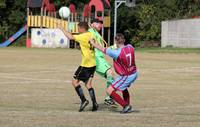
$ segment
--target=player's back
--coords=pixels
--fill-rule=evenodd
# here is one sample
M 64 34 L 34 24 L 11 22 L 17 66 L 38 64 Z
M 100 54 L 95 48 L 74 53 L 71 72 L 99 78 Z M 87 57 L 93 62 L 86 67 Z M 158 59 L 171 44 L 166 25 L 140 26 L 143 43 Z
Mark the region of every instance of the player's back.
M 128 45 L 123 47 L 122 46 L 121 51 L 117 59 L 115 60 L 114 61 L 114 65 L 116 72 L 120 75 L 129 75 L 135 73 L 136 71 L 135 57 L 134 48 L 130 45 Z
M 93 37 L 92 33 L 88 32 L 84 32 L 86 33 L 82 33 L 78 35 L 73 35 L 75 39 L 75 41 L 79 43 L 81 48 L 82 59 L 81 66 L 86 67 L 91 67 L 96 66 L 95 57 L 94 50 L 93 46 L 90 45 L 89 40 L 89 39 Z

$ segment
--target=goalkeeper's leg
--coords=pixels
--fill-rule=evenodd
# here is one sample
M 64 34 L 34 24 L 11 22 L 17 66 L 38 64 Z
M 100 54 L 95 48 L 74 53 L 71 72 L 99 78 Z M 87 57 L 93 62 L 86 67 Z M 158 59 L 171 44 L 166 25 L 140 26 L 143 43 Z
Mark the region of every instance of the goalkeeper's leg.
M 107 70 L 106 73 L 105 77 L 106 79 L 106 88 L 108 88 L 114 80 L 113 76 L 114 78 L 113 70 L 111 68 Z M 106 100 L 111 99 L 110 95 L 107 93 L 105 100 L 106 98 Z
M 106 72 L 106 77 L 105 75 L 106 79 L 106 88 L 110 88 L 109 87 L 112 83 L 114 80 L 113 76 L 114 78 L 114 72 L 112 68 L 108 69 Z M 114 101 L 107 92 L 106 95 L 106 97 L 104 101 L 105 104 L 109 106 L 116 107 L 117 107 L 117 106 Z

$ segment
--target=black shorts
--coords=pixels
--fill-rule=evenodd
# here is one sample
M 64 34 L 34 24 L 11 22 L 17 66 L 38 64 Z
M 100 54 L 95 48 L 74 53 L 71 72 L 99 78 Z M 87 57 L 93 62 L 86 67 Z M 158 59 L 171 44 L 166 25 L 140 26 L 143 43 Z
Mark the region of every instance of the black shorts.
M 85 67 L 79 66 L 74 75 L 74 79 L 76 79 L 85 82 L 83 83 L 88 83 L 86 82 L 90 79 L 88 78 L 93 78 L 96 67 L 97 66 L 91 67 Z

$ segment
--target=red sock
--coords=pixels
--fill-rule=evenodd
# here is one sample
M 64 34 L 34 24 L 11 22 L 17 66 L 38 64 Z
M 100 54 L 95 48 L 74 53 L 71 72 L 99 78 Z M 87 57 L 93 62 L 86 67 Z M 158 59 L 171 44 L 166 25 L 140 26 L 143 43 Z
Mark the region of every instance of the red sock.
M 113 91 L 110 96 L 119 104 L 123 107 L 127 105 L 127 103 L 114 91 Z
M 122 92 L 124 100 L 127 104 L 130 104 L 130 98 L 129 93 L 127 89 L 126 89 Z

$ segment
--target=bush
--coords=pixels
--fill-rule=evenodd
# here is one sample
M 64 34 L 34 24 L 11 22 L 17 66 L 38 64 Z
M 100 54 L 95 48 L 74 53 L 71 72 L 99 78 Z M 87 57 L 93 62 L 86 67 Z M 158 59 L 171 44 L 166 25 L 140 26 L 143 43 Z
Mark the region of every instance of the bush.
M 140 47 L 141 43 L 140 38 L 138 37 L 133 37 L 131 40 L 131 44 L 135 47 Z

